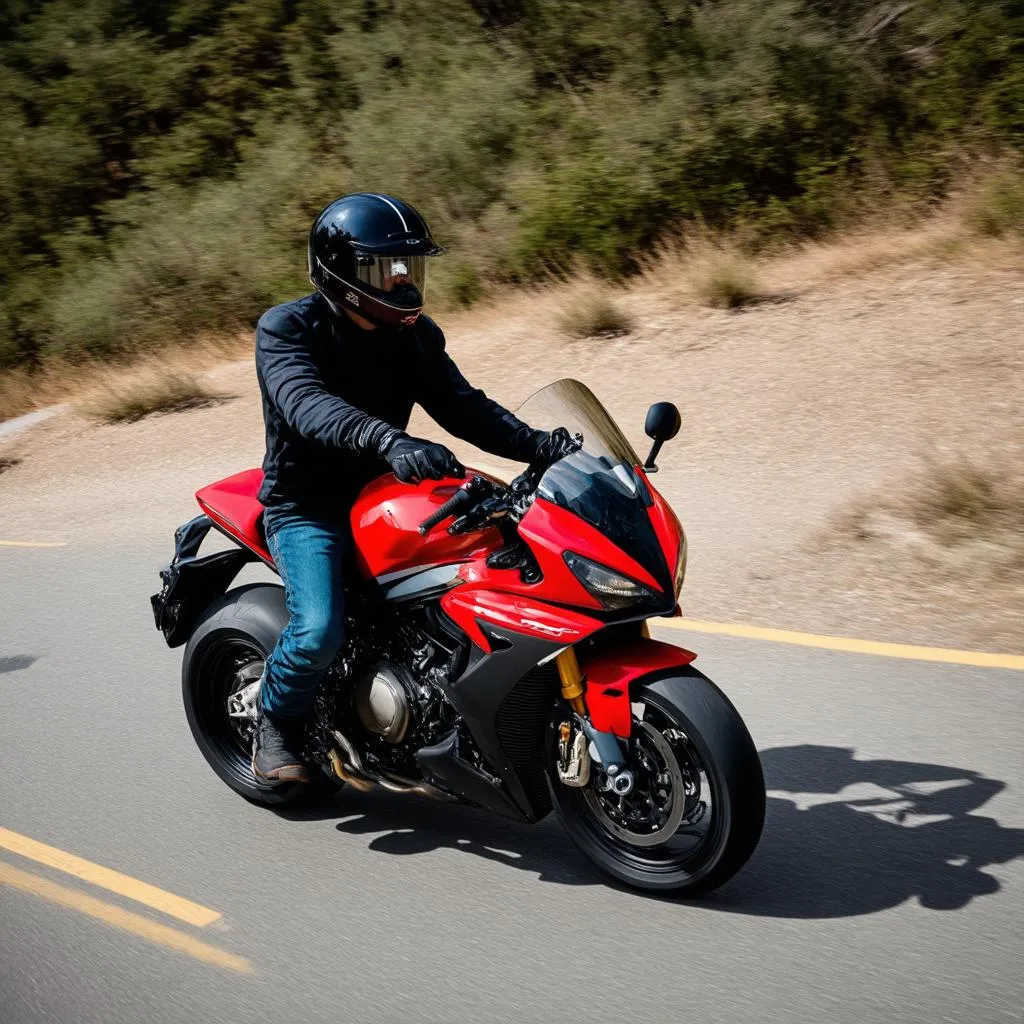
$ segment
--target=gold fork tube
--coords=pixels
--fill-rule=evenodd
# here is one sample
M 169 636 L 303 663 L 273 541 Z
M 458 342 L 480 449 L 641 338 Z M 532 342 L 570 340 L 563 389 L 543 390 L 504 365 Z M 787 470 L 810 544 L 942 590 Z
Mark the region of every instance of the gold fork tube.
M 584 688 L 582 682 L 581 672 L 575 652 L 572 648 L 568 648 L 557 655 L 556 662 L 560 678 L 563 698 L 568 702 L 575 712 L 582 717 L 586 717 L 586 709 L 583 699 Z

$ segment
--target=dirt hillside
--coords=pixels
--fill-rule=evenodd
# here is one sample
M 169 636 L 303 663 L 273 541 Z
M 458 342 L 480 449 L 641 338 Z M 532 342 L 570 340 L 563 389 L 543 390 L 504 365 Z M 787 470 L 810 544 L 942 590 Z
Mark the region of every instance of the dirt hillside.
M 1024 652 L 1024 561 L 992 559 L 930 539 L 912 526 L 880 536 L 850 529 L 847 513 L 914 488 L 924 459 L 956 458 L 1024 473 L 1024 423 L 1020 399 L 1024 375 L 1024 275 L 1018 249 L 994 244 L 950 254 L 909 235 L 809 251 L 760 267 L 763 300 L 735 311 L 704 308 L 687 292 L 685 268 L 670 261 L 614 298 L 636 324 L 630 333 L 616 338 L 567 341 L 556 326 L 559 315 L 580 299 L 580 284 L 512 298 L 447 320 L 448 348 L 470 380 L 513 408 L 538 387 L 561 376 L 575 376 L 593 388 L 643 453 L 642 421 L 649 402 L 669 398 L 683 411 L 683 430 L 664 452 L 657 482 L 687 526 L 692 556 L 682 604 L 691 617 L 949 646 Z M 218 405 L 103 427 L 71 411 L 0 445 L 0 518 L 3 538 L 91 545 L 118 536 L 166 536 L 193 511 L 192 493 L 198 486 L 261 460 L 262 424 L 251 360 L 220 365 L 207 376 L 211 386 L 234 397 Z M 411 430 L 438 434 L 418 413 Z M 454 445 L 471 463 L 493 464 Z

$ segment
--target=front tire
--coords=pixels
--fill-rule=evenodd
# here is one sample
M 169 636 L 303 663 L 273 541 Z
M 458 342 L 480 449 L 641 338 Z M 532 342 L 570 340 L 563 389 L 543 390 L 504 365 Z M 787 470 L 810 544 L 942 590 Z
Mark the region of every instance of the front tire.
M 187 720 L 198 747 L 221 780 L 246 799 L 265 806 L 277 807 L 324 798 L 340 786 L 314 767 L 314 782 L 269 785 L 256 778 L 251 765 L 251 731 L 228 715 L 227 699 L 261 674 L 264 662 L 288 620 L 282 587 L 268 584 L 255 584 L 231 590 L 202 615 L 185 648 L 182 667 L 182 691 Z
M 633 793 L 623 799 L 599 790 L 600 772 L 594 771 L 587 787 L 574 789 L 561 783 L 552 769 L 550 776 L 556 813 L 571 838 L 600 870 L 632 888 L 692 898 L 720 887 L 744 865 L 756 847 L 762 831 L 765 812 L 765 786 L 761 765 L 753 742 L 739 714 L 725 696 L 703 673 L 688 667 L 666 678 L 642 680 L 631 694 L 634 716 L 628 756 L 636 779 Z

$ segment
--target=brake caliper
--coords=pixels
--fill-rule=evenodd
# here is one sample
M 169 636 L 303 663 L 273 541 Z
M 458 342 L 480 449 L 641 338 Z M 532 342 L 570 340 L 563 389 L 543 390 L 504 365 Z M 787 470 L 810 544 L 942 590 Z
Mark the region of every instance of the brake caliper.
M 567 786 L 579 788 L 585 787 L 590 779 L 591 760 L 586 737 L 583 730 L 575 720 L 561 722 L 559 729 L 558 760 L 557 768 L 560 781 Z

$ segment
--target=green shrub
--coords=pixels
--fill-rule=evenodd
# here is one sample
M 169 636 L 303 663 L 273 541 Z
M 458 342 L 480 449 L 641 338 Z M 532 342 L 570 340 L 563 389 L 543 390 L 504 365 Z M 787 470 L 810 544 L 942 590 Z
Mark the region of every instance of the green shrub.
M 928 208 L 947 193 L 955 170 L 976 154 L 1024 148 L 1024 51 L 1018 0 L 949 0 L 879 7 L 878 0 L 777 0 L 526 2 L 423 0 L 337 4 L 331 0 L 258 0 L 220 4 L 183 0 L 136 4 L 112 0 L 36 0 L 0 13 L 0 213 L 0 367 L 33 366 L 55 354 L 78 360 L 250 324 L 265 307 L 306 290 L 303 244 L 309 220 L 321 203 L 350 188 L 395 191 L 422 208 L 456 259 L 438 274 L 439 294 L 463 306 L 477 299 L 485 281 L 532 281 L 582 268 L 616 279 L 640 268 L 660 239 L 691 226 L 740 231 L 751 249 L 827 232 L 882 204 Z M 1019 230 L 1021 191 L 1008 178 L 979 203 L 976 230 L 991 234 Z
M 979 234 L 992 237 L 1024 233 L 1024 170 L 1007 168 L 990 176 L 984 181 L 970 204 L 967 215 L 968 224 Z
M 317 172 L 295 133 L 286 130 L 275 144 L 260 148 L 237 179 L 211 183 L 195 191 L 174 190 L 139 204 L 128 223 L 112 236 L 109 255 L 78 268 L 57 286 L 46 309 L 48 327 L 43 353 L 58 357 L 106 357 L 128 349 L 152 347 L 201 334 L 252 325 L 271 304 L 309 292 L 303 249 L 309 223 L 320 203 L 344 187 L 337 181 L 318 185 Z

